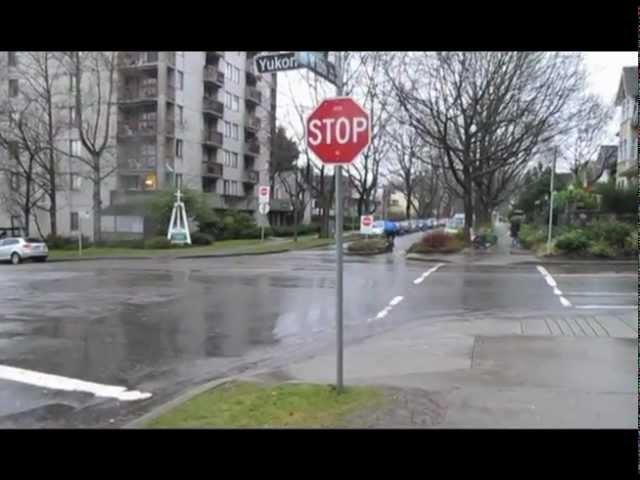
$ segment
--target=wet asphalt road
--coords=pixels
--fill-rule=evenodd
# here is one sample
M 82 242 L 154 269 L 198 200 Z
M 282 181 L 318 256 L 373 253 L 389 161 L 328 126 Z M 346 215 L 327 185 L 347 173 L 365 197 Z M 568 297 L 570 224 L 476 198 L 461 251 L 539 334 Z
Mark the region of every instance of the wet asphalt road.
M 73 393 L 0 379 L 0 427 L 87 427 L 120 426 L 191 385 L 248 370 L 279 367 L 333 349 L 335 313 L 335 253 L 329 249 L 264 256 L 186 260 L 90 261 L 41 264 L 0 265 L 0 365 L 153 393 L 152 399 L 127 403 L 86 393 Z M 478 264 L 442 265 L 417 284 L 413 282 L 435 264 L 406 261 L 401 252 L 417 238 L 418 234 L 399 238 L 394 253 L 376 257 L 345 257 L 345 339 L 349 343 L 412 322 L 466 316 L 608 314 L 637 319 L 637 276 L 635 267 L 557 266 L 548 268 L 572 306 L 563 306 L 534 265 L 496 266 Z M 400 297 L 392 311 L 380 314 L 388 303 Z

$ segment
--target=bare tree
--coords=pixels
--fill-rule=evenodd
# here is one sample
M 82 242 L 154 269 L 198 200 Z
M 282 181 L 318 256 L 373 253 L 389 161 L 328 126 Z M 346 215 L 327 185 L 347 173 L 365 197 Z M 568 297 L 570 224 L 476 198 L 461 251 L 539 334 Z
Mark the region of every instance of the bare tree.
M 286 193 L 292 206 L 294 241 L 298 241 L 298 226 L 301 222 L 303 218 L 305 210 L 311 201 L 310 188 L 307 182 L 307 176 L 304 167 L 297 166 L 289 171 L 281 171 L 277 173 L 279 181 Z
M 441 167 L 447 168 L 464 199 L 465 221 L 465 239 L 469 242 L 474 210 L 473 206 L 479 183 L 495 191 L 502 184 L 511 182 L 531 159 L 541 145 L 573 128 L 569 108 L 571 102 L 583 90 L 584 78 L 581 55 L 565 53 L 526 52 L 445 52 L 439 53 L 404 54 L 394 65 L 387 65 L 387 76 L 393 84 L 397 99 L 410 124 L 426 145 L 442 151 L 443 155 L 434 157 L 442 160 Z M 495 172 L 502 177 L 498 181 L 490 176 Z M 488 194 L 483 197 L 490 203 L 494 196 Z M 482 216 L 490 215 L 490 204 Z M 505 173 L 512 166 L 513 173 Z
M 395 190 L 400 192 L 405 196 L 406 200 L 405 215 L 407 219 L 411 219 L 411 211 L 418 211 L 416 199 L 416 189 L 419 178 L 424 145 L 415 131 L 401 125 L 399 130 L 393 134 L 393 142 L 391 148 L 393 155 L 390 165 L 389 181 Z
M 12 106 L 8 106 L 7 110 L 11 119 L 0 131 L 0 147 L 5 153 L 0 164 L 0 170 L 9 180 L 9 192 L 3 195 L 3 201 L 7 206 L 10 214 L 15 214 L 19 211 L 24 226 L 25 234 L 29 235 L 33 211 L 41 202 L 46 193 L 39 179 L 40 162 L 38 160 L 47 150 L 47 146 L 38 130 L 38 121 L 34 119 L 30 110 L 31 102 L 25 102 L 20 110 L 16 111 Z
M 39 167 L 39 183 L 47 198 L 47 206 L 42 208 L 48 212 L 50 224 L 50 235 L 57 235 L 57 199 L 60 156 L 56 145 L 60 140 L 60 136 L 69 125 L 64 115 L 67 111 L 60 97 L 65 93 L 68 97 L 71 92 L 68 87 L 65 92 L 59 82 L 66 73 L 63 68 L 62 61 L 62 54 L 58 52 L 22 52 L 17 68 L 20 74 L 21 88 L 21 96 L 30 104 L 31 116 L 31 128 L 35 141 L 40 145 L 45 145 L 45 150 L 36 155 L 35 160 Z
M 391 149 L 391 139 L 389 129 L 391 118 L 389 107 L 391 96 L 390 86 L 383 75 L 381 67 L 386 60 L 385 55 L 380 52 L 358 52 L 351 54 L 355 57 L 348 64 L 353 66 L 354 74 L 349 83 L 352 95 L 356 97 L 370 114 L 372 126 L 372 133 L 370 143 L 355 162 L 346 169 L 351 184 L 358 196 L 357 205 L 358 215 L 374 213 L 376 206 L 375 197 L 380 177 L 381 168 Z
M 606 128 L 613 115 L 613 109 L 604 105 L 596 95 L 586 95 L 577 102 L 574 120 L 578 126 L 575 130 L 568 132 L 563 141 L 559 143 L 559 157 L 567 163 L 576 180 L 586 173 L 585 169 L 589 164 L 596 167 L 596 171 L 593 172 L 594 182 L 601 177 L 608 165 L 606 161 L 596 165 L 595 161 L 600 148 L 606 137 Z
M 76 155 L 71 153 L 72 158 L 76 159 L 84 164 L 88 170 L 87 178 L 91 181 L 93 188 L 93 225 L 94 241 L 101 241 L 101 232 L 102 184 L 117 168 L 114 158 L 112 135 L 113 112 L 116 76 L 116 52 L 71 52 L 67 55 L 69 70 L 74 77 L 75 97 L 75 122 L 81 143 L 87 155 Z

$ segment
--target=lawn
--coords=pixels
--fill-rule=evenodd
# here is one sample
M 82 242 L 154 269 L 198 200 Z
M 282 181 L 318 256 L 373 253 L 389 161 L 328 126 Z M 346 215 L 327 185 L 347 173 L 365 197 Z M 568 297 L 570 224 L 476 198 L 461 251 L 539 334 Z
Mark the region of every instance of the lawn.
M 327 246 L 334 243 L 334 239 L 321 239 L 314 234 L 300 237 L 296 243 L 291 239 L 281 241 L 267 240 L 262 242 L 258 239 L 225 240 L 216 242 L 212 245 L 165 249 L 141 249 L 127 248 L 93 247 L 83 249 L 82 256 L 86 258 L 99 257 L 170 257 L 200 255 L 220 253 L 260 253 L 279 252 L 285 250 L 297 250 Z M 49 259 L 71 259 L 79 257 L 77 250 L 49 250 Z M 346 235 L 345 240 L 350 239 Z
M 348 387 L 339 396 L 331 385 L 291 384 L 269 385 L 245 382 L 225 384 L 197 396 L 150 422 L 145 426 L 152 428 L 199 428 L 260 427 L 335 427 L 346 426 L 346 420 L 349 415 L 366 408 L 375 407 L 384 403 L 384 393 L 381 389 L 370 387 Z

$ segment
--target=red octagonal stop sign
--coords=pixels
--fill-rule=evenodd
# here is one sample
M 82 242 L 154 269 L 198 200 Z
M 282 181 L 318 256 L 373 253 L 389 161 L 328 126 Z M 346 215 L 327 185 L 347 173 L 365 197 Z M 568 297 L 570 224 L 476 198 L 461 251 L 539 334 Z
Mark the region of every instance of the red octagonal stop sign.
M 311 113 L 307 120 L 307 142 L 310 149 L 326 164 L 342 165 L 351 163 L 364 148 L 369 144 L 371 136 L 371 127 L 369 114 L 359 104 L 349 97 L 339 97 L 325 100 Z

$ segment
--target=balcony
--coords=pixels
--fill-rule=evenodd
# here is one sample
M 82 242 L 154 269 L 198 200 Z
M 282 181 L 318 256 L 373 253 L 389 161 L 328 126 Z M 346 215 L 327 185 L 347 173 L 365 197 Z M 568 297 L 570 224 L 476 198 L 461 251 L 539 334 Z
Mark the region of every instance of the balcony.
M 145 156 L 128 154 L 125 150 L 118 152 L 118 171 L 139 172 L 155 171 L 157 166 L 156 157 L 154 156 Z
M 246 73 L 246 77 L 249 84 L 255 85 L 257 81 L 257 75 L 254 58 L 252 57 L 247 57 L 245 69 Z
M 204 130 L 202 136 L 202 143 L 207 146 L 218 148 L 222 148 L 223 144 L 223 133 L 212 130 Z
M 253 115 L 248 115 L 247 118 L 245 125 L 245 128 L 250 131 L 256 133 L 260 130 L 261 126 L 261 120 L 260 118 Z
M 211 66 L 205 66 L 203 69 L 203 78 L 204 82 L 214 83 L 219 86 L 224 86 L 225 77 L 224 72 L 220 71 L 215 67 Z
M 259 143 L 255 140 L 253 140 L 245 142 L 245 154 L 247 154 L 253 156 L 258 156 L 260 153 L 260 147 Z
M 259 179 L 259 172 L 255 170 L 246 170 L 244 171 L 243 172 L 242 179 L 243 183 L 247 184 L 251 184 L 254 185 L 258 183 Z
M 176 64 L 176 52 L 174 51 L 170 51 L 172 52 L 166 52 L 167 56 L 167 63 L 172 66 L 175 66 Z
M 119 96 L 119 104 L 124 105 L 157 101 L 158 91 L 157 83 L 153 85 L 149 85 L 136 88 L 132 87 L 122 89 Z
M 203 113 L 205 114 L 212 115 L 219 118 L 222 118 L 224 113 L 224 104 L 216 99 L 211 97 L 203 96 Z
M 219 178 L 223 176 L 223 164 L 215 162 L 203 162 L 203 176 L 214 177 Z
M 207 51 L 206 54 L 219 60 L 219 59 L 224 58 L 224 52 L 222 51 Z
M 170 117 L 167 117 L 166 121 L 165 130 L 165 135 L 170 136 L 175 136 L 175 119 Z
M 123 138 L 130 138 L 148 136 L 155 136 L 157 132 L 157 123 L 153 121 L 138 122 L 137 124 L 130 124 L 125 121 L 118 125 L 117 136 Z
M 159 60 L 159 52 L 119 52 L 117 63 L 119 69 L 129 69 L 152 68 L 157 68 Z
M 256 88 L 254 87 L 246 87 L 245 96 L 245 101 L 256 105 L 260 105 L 262 98 L 261 92 Z

